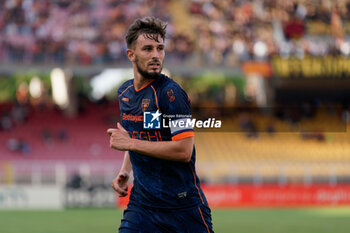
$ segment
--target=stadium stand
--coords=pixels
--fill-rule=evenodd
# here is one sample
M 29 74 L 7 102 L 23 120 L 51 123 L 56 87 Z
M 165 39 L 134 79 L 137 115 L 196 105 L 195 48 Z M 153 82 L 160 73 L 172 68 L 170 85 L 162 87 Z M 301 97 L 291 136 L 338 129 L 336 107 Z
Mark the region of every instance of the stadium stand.
M 5 1 L 0 2 L 0 33 L 1 37 L 0 44 L 0 59 L 3 63 L 50 64 L 77 64 L 81 65 L 126 62 L 124 38 L 127 27 L 135 18 L 154 15 L 168 22 L 169 50 L 169 59 L 177 60 L 184 55 L 180 43 L 186 46 L 187 42 L 174 28 L 169 3 L 174 1 L 124 1 L 102 0 L 97 2 L 89 0 L 72 2 L 63 0 L 53 1 Z M 186 55 L 192 51 L 186 51 Z
M 208 1 L 194 0 L 186 4 L 192 18 L 191 22 L 195 30 L 198 51 L 202 52 L 205 58 L 204 63 L 215 64 L 234 65 L 238 61 L 253 60 L 268 60 L 274 55 L 279 55 L 286 57 L 293 55 L 300 57 L 310 54 L 316 56 L 321 56 L 327 54 L 339 54 L 350 55 L 346 48 L 350 42 L 343 36 L 348 30 L 349 11 L 350 5 L 348 0 L 338 1 L 315 1 L 318 3 L 307 1 L 285 1 L 281 0 L 273 1 L 224 1 L 216 0 Z
M 299 127 L 293 129 L 289 123 L 274 119 L 276 131 L 272 133 L 266 131 L 263 116 L 256 116 L 257 125 L 256 133 L 252 136 L 250 131 L 246 131 L 242 128 L 236 132 L 196 132 L 196 145 L 198 153 L 198 163 L 203 169 L 201 175 L 214 182 L 244 182 L 245 179 L 252 183 L 255 179 L 261 182 L 279 182 L 280 179 L 285 179 L 289 182 L 295 181 L 304 182 L 309 175 L 313 181 L 319 181 L 328 182 L 332 176 L 336 176 L 340 180 L 344 177 L 349 177 L 350 173 L 350 144 L 349 123 L 345 124 L 338 120 L 330 119 L 330 117 L 324 116 L 306 120 L 309 127 L 314 128 L 329 122 L 338 122 L 336 127 L 331 128 L 340 130 L 314 132 L 310 131 L 302 132 L 298 132 Z M 239 120 L 232 119 L 232 124 L 239 125 Z M 225 122 L 230 122 L 227 118 Z M 300 125 L 304 125 L 301 120 Z M 213 171 L 209 174 L 205 172 Z
M 0 135 L 0 148 L 1 160 L 51 160 L 55 161 L 70 160 L 79 160 L 83 161 L 92 160 L 121 160 L 123 157 L 123 153 L 109 148 L 108 136 L 106 130 L 116 124 L 119 110 L 117 105 L 111 103 L 100 105 L 91 103 L 76 117 L 70 118 L 63 115 L 62 111 L 55 109 L 44 109 L 29 107 L 29 112 L 28 119 L 23 123 L 15 123 L 11 129 L 3 130 Z M 28 145 L 26 149 L 21 148 L 20 141 L 24 142 Z M 3 111 L 7 108 L 15 109 L 15 106 L 4 106 Z
M 185 59 L 199 65 L 218 65 L 235 66 L 237 62 L 254 59 L 259 60 L 268 60 L 274 55 L 302 57 L 306 55 L 322 56 L 328 54 L 338 54 L 349 55 L 349 42 L 345 36 L 349 31 L 349 13 L 350 4 L 348 0 L 333 1 L 329 0 L 312 2 L 295 0 L 291 1 L 232 1 L 228 0 L 158 1 L 149 0 L 145 1 L 122 1 L 102 0 L 97 2 L 91 0 L 72 2 L 63 0 L 51 1 L 17 1 L 8 0 L 1 1 L 0 14 L 0 60 L 5 63 L 68 64 L 79 64 L 83 65 L 122 62 L 127 60 L 124 54 L 125 47 L 123 41 L 126 28 L 134 18 L 153 15 L 169 22 L 167 51 L 171 62 L 178 63 Z

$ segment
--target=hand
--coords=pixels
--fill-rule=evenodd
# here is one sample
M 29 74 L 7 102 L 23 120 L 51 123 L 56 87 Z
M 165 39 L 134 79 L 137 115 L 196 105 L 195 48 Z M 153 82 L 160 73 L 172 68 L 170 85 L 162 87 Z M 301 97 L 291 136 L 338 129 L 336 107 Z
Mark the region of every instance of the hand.
M 117 123 L 117 129 L 113 129 L 113 128 L 107 130 L 108 135 L 109 133 L 110 139 L 110 146 L 111 148 L 123 151 L 131 150 L 130 149 L 132 145 L 132 140 L 129 135 L 127 131 L 120 125 L 122 124 Z
M 120 197 L 125 197 L 128 193 L 128 187 L 127 182 L 129 178 L 129 174 L 125 172 L 126 173 L 120 173 L 112 182 L 112 186 L 114 190 L 118 193 Z

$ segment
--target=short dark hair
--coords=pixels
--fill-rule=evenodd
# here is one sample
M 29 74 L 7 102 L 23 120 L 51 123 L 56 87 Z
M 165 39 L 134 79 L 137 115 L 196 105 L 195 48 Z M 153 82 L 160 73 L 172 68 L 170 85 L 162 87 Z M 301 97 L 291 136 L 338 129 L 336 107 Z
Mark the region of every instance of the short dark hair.
M 139 35 L 143 34 L 148 38 L 154 40 L 158 42 L 158 35 L 160 35 L 163 40 L 165 39 L 167 23 L 164 22 L 157 18 L 153 17 L 145 17 L 143 18 L 139 18 L 134 21 L 130 26 L 127 31 L 126 36 L 127 48 L 131 48 L 135 41 L 138 39 Z

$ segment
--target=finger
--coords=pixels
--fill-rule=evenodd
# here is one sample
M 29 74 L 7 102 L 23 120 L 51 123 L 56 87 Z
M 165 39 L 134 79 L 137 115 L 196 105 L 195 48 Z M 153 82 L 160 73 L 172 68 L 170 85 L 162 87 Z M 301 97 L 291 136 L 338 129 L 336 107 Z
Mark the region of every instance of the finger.
M 119 194 L 120 197 L 124 197 L 128 195 L 128 193 L 126 192 L 122 193 Z
M 128 187 L 127 185 L 124 189 L 123 196 L 125 193 L 125 197 L 128 193 Z
M 128 194 L 127 191 L 128 190 L 126 186 L 126 189 L 122 190 L 124 189 L 122 189 L 118 186 L 116 186 L 112 184 L 113 189 L 119 194 L 119 196 L 123 197 L 127 195 Z
M 124 197 L 128 195 L 128 187 L 125 187 L 124 190 L 122 190 L 119 194 L 120 197 Z
M 107 130 L 107 132 L 109 135 L 109 136 L 113 135 L 111 134 L 117 130 L 115 129 L 111 128 Z
M 117 126 L 117 128 L 121 130 L 122 131 L 127 132 L 118 121 Z

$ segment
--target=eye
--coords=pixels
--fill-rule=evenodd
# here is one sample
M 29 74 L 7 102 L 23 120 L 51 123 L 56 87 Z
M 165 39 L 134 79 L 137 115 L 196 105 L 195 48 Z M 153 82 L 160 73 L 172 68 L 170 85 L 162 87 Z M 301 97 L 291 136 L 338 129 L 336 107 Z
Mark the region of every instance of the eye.
M 152 47 L 145 47 L 142 49 L 148 52 L 152 51 Z

